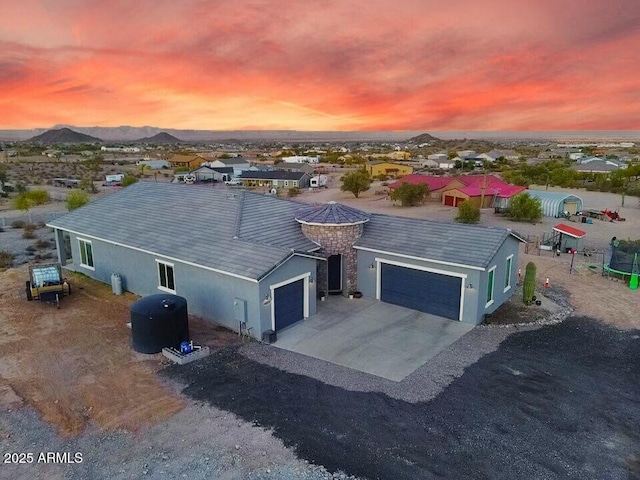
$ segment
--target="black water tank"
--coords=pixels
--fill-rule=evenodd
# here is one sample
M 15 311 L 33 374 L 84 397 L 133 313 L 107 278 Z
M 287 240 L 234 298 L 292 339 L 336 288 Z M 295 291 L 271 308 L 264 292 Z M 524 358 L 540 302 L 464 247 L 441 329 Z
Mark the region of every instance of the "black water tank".
M 180 342 L 189 340 L 187 304 L 186 298 L 169 294 L 157 294 L 140 299 L 130 306 L 132 338 L 132 346 L 137 352 L 151 354 L 161 352 L 163 347 L 170 347 L 179 348 Z

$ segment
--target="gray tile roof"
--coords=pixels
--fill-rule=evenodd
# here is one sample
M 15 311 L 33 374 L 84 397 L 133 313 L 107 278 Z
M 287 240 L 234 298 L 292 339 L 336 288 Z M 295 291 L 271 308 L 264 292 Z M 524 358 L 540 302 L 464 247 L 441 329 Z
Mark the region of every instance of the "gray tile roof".
M 304 223 L 319 224 L 328 224 L 333 225 L 363 223 L 369 221 L 370 215 L 366 213 L 351 207 L 334 202 L 330 202 L 324 205 L 308 206 L 301 209 L 296 213 L 295 219 L 300 222 Z
M 294 249 L 298 251 L 310 251 L 319 248 L 316 244 L 307 239 L 302 233 L 301 225 L 295 220 L 295 214 L 304 204 L 294 201 L 245 192 L 237 230 L 237 234 L 240 239 L 255 243 L 262 243 L 274 246 L 281 246 Z
M 147 251 L 153 254 L 212 268 L 253 279 L 259 279 L 294 252 L 313 252 L 319 247 L 304 236 L 295 215 L 308 208 L 299 202 L 243 191 L 232 191 L 201 186 L 150 182 L 139 182 L 49 222 L 53 227 Z M 328 210 L 340 217 L 354 215 L 370 217 L 356 246 L 430 259 L 485 268 L 509 234 L 507 229 L 459 224 L 364 213 L 339 204 L 333 204 Z
M 250 164 L 250 163 L 246 158 L 242 157 L 232 157 L 228 158 L 217 158 L 213 161 L 218 161 L 226 165 L 243 165 Z
M 237 178 L 244 179 L 273 180 L 299 180 L 307 174 L 305 172 L 297 171 L 285 171 L 275 170 L 273 171 L 245 171 Z
M 154 254 L 185 261 L 254 279 L 258 279 L 275 265 L 291 254 L 293 248 L 308 250 L 318 246 L 305 240 L 301 233 L 295 234 L 294 227 L 300 230 L 293 213 L 301 206 L 296 203 L 289 206 L 290 210 L 286 216 L 289 221 L 274 222 L 267 213 L 273 199 L 255 194 L 199 186 L 148 182 L 138 182 L 112 195 L 105 197 L 52 221 L 49 225 L 58 228 L 148 251 Z M 250 212 L 260 202 L 249 197 L 259 197 L 264 203 L 260 211 Z M 288 207 L 280 206 L 281 215 Z M 290 234 L 290 245 L 284 242 Z M 282 231 L 275 236 L 273 230 Z
M 460 224 L 454 223 L 372 214 L 369 222 L 365 224 L 362 237 L 356 242 L 357 246 L 439 261 L 486 268 L 493 257 L 509 235 L 509 230 L 502 228 Z

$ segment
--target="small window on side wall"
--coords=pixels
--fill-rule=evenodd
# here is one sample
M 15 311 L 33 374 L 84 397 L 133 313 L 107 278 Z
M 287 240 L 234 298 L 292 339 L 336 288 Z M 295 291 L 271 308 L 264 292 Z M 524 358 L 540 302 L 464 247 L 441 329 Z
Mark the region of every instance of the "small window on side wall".
M 507 292 L 511 287 L 511 275 L 512 269 L 513 255 L 510 255 L 506 260 L 505 280 L 504 291 L 505 292 Z
M 78 239 L 79 244 L 80 256 L 80 266 L 90 269 L 94 270 L 94 263 L 93 256 L 92 245 L 91 241 L 86 240 L 82 239 Z
M 171 293 L 175 293 L 175 287 L 174 268 L 173 264 L 168 263 L 160 261 L 157 261 L 159 282 L 158 289 L 170 292 Z
M 494 301 L 494 291 L 495 271 L 496 267 L 494 266 L 489 270 L 487 280 L 487 288 L 486 303 L 485 307 L 490 306 Z

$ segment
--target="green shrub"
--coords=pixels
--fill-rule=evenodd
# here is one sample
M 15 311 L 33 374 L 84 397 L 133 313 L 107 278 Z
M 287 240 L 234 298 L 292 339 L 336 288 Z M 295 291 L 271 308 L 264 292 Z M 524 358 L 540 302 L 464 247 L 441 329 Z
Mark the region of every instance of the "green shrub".
M 33 203 L 33 205 L 42 205 L 48 203 L 50 200 L 50 196 L 48 192 L 44 190 L 40 189 L 35 189 L 24 193 Z
M 90 199 L 89 195 L 83 190 L 75 190 L 67 194 L 66 199 L 66 206 L 69 211 L 71 211 L 81 207 L 89 203 Z
M 361 193 L 369 190 L 371 183 L 371 178 L 367 172 L 363 170 L 358 170 L 344 174 L 341 179 L 342 183 L 340 191 L 351 192 L 357 199 Z
M 529 262 L 526 267 L 524 280 L 523 285 L 523 300 L 526 305 L 532 303 L 535 292 L 536 278 L 536 266 L 533 262 Z
M 34 243 L 35 247 L 39 249 L 45 249 L 50 247 L 51 246 L 51 242 L 47 240 L 43 239 L 40 239 Z
M 34 206 L 46 204 L 50 201 L 50 197 L 47 191 L 43 190 L 32 190 L 30 191 L 25 191 L 21 193 L 15 198 L 13 202 L 16 209 L 27 211 Z
M 122 187 L 125 187 L 133 184 L 137 182 L 138 182 L 138 178 L 132 175 L 127 175 L 122 179 L 121 183 Z
M 24 228 L 27 224 L 27 222 L 20 220 L 16 220 L 11 223 L 11 227 L 15 229 L 17 229 Z
M 0 268 L 3 269 L 9 268 L 12 266 L 13 260 L 13 256 L 10 252 L 6 251 L 0 251 Z
M 532 197 L 528 193 L 524 192 L 517 195 L 512 198 L 507 212 L 507 216 L 514 221 L 519 221 L 534 222 L 539 221 L 542 217 L 542 206 L 540 200 Z
M 480 208 L 468 201 L 465 201 L 458 205 L 458 214 L 455 219 L 457 223 L 474 224 L 479 223 L 481 216 Z
M 403 206 L 415 206 L 423 202 L 429 191 L 428 185 L 424 184 L 413 184 L 405 183 L 394 189 L 391 193 L 391 200 L 399 200 Z
M 298 196 L 301 192 L 299 188 L 295 187 L 288 189 L 288 197 L 294 197 Z

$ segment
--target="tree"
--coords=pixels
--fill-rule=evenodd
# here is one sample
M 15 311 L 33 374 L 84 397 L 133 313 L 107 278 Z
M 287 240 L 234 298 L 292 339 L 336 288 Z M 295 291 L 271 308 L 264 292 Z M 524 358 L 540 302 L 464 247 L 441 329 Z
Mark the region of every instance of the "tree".
M 97 154 L 83 162 L 83 166 L 90 172 L 92 178 L 95 178 L 101 170 L 104 158 L 101 154 Z
M 132 175 L 127 175 L 122 179 L 121 183 L 122 187 L 126 187 L 135 183 L 138 181 L 138 178 Z
M 75 190 L 67 194 L 66 199 L 66 206 L 69 211 L 71 211 L 81 207 L 87 204 L 90 200 L 89 195 L 83 190 Z
M 144 174 L 145 170 L 150 168 L 148 164 L 142 163 L 139 166 L 140 171 L 142 176 L 144 177 L 145 173 Z
M 369 190 L 372 181 L 371 178 L 367 172 L 363 170 L 352 171 L 342 176 L 342 183 L 341 190 L 353 193 L 357 199 L 362 192 Z
M 524 192 L 517 195 L 512 198 L 507 213 L 508 217 L 515 221 L 521 221 L 534 222 L 539 221 L 542 217 L 542 206 L 539 199 L 531 197 L 528 193 Z
M 18 196 L 14 198 L 13 202 L 16 209 L 23 211 L 28 214 L 29 223 L 32 223 L 31 213 L 29 211 L 35 204 L 33 199 L 27 194 L 30 192 L 21 192 Z
M 625 205 L 625 197 L 628 193 L 631 182 L 632 177 L 636 179 L 640 174 L 640 164 L 638 165 L 631 165 L 624 169 L 619 169 L 615 171 L 611 174 L 611 180 L 615 182 L 617 181 L 621 184 L 620 189 L 621 197 L 621 206 L 624 207 Z
M 78 187 L 84 191 L 88 191 L 91 193 L 96 193 L 97 191 L 92 179 L 90 176 L 86 176 L 81 179 L 81 180 Z
M 457 223 L 474 224 L 479 223 L 481 215 L 480 208 L 469 201 L 465 201 L 458 205 L 458 214 L 455 219 Z
M 423 202 L 429 192 L 429 188 L 427 184 L 413 184 L 405 183 L 391 191 L 391 196 L 392 200 L 399 200 L 403 206 L 415 206 Z
M 0 191 L 2 191 L 5 184 L 8 180 L 8 175 L 6 167 L 4 165 L 0 165 Z

